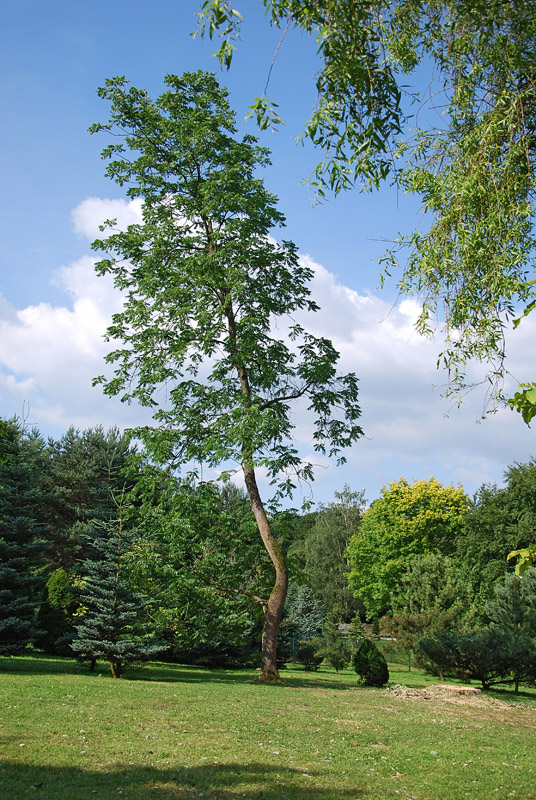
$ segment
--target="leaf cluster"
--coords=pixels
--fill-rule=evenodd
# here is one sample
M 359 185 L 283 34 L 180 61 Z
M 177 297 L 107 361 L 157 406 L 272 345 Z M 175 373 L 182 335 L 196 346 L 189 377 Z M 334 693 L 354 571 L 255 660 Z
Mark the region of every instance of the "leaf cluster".
M 291 441 L 290 403 L 303 400 L 315 418 L 314 449 L 333 457 L 360 436 L 356 375 L 337 376 L 338 354 L 329 340 L 309 334 L 294 318 L 297 313 L 317 310 L 308 286 L 313 271 L 298 259 L 295 244 L 285 241 L 279 244 L 269 237 L 272 229 L 285 221 L 255 171 L 268 163 L 268 153 L 249 135 L 238 141 L 226 92 L 209 72 L 166 77 L 167 91 L 153 103 L 144 92 L 127 86 L 124 78 L 109 79 L 99 93 L 112 104 L 109 123 L 93 126 L 92 131 L 107 131 L 121 140 L 103 150 L 108 176 L 127 188 L 128 196 L 143 198 L 143 221 L 122 231 L 112 229 L 92 246 L 108 254 L 96 266 L 98 274 L 111 274 L 124 295 L 124 309 L 114 316 L 107 338 L 122 344 L 106 358 L 116 364 L 115 378 L 97 378 L 107 393 L 154 408 L 157 426 L 136 431 L 155 460 L 182 464 L 193 461 L 214 466 L 227 462 L 264 467 L 282 494 L 293 491 L 292 473 L 311 480 L 313 466 L 303 463 Z M 158 396 L 165 387 L 168 402 L 159 403 Z
M 534 309 L 534 206 L 536 183 L 536 73 L 533 54 L 536 41 L 536 10 L 534 3 L 473 0 L 420 0 L 413 2 L 380 0 L 303 2 L 296 0 L 262 0 L 272 25 L 294 27 L 316 38 L 320 66 L 316 77 L 317 103 L 303 133 L 323 154 L 310 179 L 321 197 L 354 187 L 376 188 L 387 178 L 420 197 L 429 229 L 402 235 L 383 259 L 388 276 L 393 268 L 402 267 L 401 292 L 419 294 L 424 305 L 417 326 L 421 333 L 430 333 L 443 317 L 446 345 L 437 362 L 448 370 L 450 391 L 463 394 L 472 385 L 467 376 L 468 362 L 475 358 L 487 365 L 488 402 L 501 401 L 505 364 L 505 330 Z M 230 0 L 206 0 L 200 15 L 200 33 L 224 28 L 226 39 L 219 56 L 229 68 L 232 55 L 229 38 L 238 40 L 241 21 Z M 251 106 L 260 128 L 281 121 L 264 95 Z M 510 403 L 528 423 L 534 414 L 534 399 L 529 391 L 516 394 Z M 406 75 L 418 77 L 423 68 L 433 77 L 423 92 L 409 90 Z

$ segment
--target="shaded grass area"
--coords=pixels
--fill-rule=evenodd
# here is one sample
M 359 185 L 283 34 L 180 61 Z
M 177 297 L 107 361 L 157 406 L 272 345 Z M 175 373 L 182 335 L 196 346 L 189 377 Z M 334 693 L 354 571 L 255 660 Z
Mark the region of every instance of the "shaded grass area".
M 123 798 L 142 800 L 153 797 L 204 798 L 208 800 L 343 800 L 398 798 L 417 800 L 443 800 L 505 798 L 536 798 L 534 757 L 536 725 L 535 692 L 496 691 L 466 703 L 398 697 L 383 690 L 359 688 L 352 672 L 285 670 L 285 686 L 261 686 L 254 684 L 255 672 L 194 669 L 155 663 L 131 674 L 133 679 L 113 680 L 102 664 L 94 675 L 67 658 L 0 658 L 0 799 L 9 800 L 30 796 L 47 800 L 77 800 Z M 390 665 L 392 683 L 421 688 L 437 681 L 419 671 Z

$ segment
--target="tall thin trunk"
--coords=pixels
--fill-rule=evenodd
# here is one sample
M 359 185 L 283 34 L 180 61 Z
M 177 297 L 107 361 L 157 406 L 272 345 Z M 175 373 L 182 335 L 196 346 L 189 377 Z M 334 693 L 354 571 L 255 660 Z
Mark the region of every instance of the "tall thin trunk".
M 278 682 L 280 678 L 277 667 L 277 636 L 288 587 L 288 572 L 285 558 L 272 532 L 258 488 L 253 462 L 253 455 L 250 441 L 246 438 L 242 444 L 242 464 L 247 492 L 261 538 L 274 566 L 275 572 L 275 582 L 267 604 L 263 608 L 265 617 L 262 638 L 260 682 Z M 243 396 L 249 400 L 251 396 L 251 389 L 247 370 L 240 356 L 237 345 L 236 321 L 231 301 L 227 297 L 226 304 L 226 312 L 230 342 L 230 349 L 239 380 Z
M 275 572 L 275 582 L 267 603 L 263 608 L 265 617 L 262 636 L 261 657 L 261 670 L 258 681 L 267 683 L 280 682 L 280 678 L 277 666 L 277 638 L 288 587 L 288 571 L 284 554 L 272 532 L 258 488 L 253 462 L 253 452 L 250 439 L 246 436 L 242 444 L 242 464 L 247 492 L 261 538 L 274 566 Z M 251 392 L 248 371 L 238 347 L 236 319 L 229 288 L 223 284 L 220 288 L 220 296 L 227 322 L 229 338 L 229 350 L 239 379 L 242 395 L 249 403 Z M 213 231 L 211 221 L 203 218 L 208 240 L 208 252 L 213 252 L 211 240 Z
M 280 678 L 277 666 L 277 637 L 288 587 L 288 572 L 285 558 L 272 532 L 258 489 L 254 469 L 245 462 L 243 467 L 247 491 L 260 535 L 275 568 L 275 582 L 267 604 L 264 608 L 265 617 L 262 635 L 261 671 L 258 680 L 262 682 L 279 682 Z

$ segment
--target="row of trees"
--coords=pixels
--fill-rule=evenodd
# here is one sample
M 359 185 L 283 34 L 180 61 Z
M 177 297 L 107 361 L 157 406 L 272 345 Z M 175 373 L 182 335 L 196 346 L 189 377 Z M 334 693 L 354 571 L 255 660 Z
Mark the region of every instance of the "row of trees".
M 473 500 L 466 496 L 461 488 L 443 487 L 434 480 L 409 485 L 404 479 L 391 485 L 364 515 L 361 525 L 349 544 L 350 583 L 362 600 L 367 614 L 379 620 L 382 631 L 396 637 L 395 649 L 402 650 L 442 677 L 448 674 L 480 679 L 485 689 L 494 683 L 532 681 L 536 676 L 534 610 L 536 606 L 536 582 L 531 568 L 522 577 L 507 571 L 507 557 L 512 551 L 523 550 L 533 540 L 536 523 L 536 461 L 515 465 L 506 470 L 504 488 L 484 485 Z
M 82 432 L 71 429 L 58 441 L 44 440 L 34 428 L 25 428 L 15 420 L 2 420 L 0 443 L 0 544 L 2 548 L 0 632 L 0 652 L 17 653 L 33 642 L 49 652 L 68 655 L 74 651 L 94 662 L 95 657 L 107 655 L 117 675 L 129 660 L 154 654 L 157 640 L 162 654 L 181 661 L 217 665 L 257 664 L 264 609 L 272 578 L 270 559 L 258 537 L 256 524 L 246 495 L 229 482 L 220 485 L 180 479 L 135 452 L 126 436 L 99 428 Z M 345 489 L 333 504 L 316 513 L 301 515 L 292 510 L 273 514 L 270 520 L 282 549 L 289 552 L 292 578 L 280 648 L 282 658 L 294 657 L 302 642 L 319 635 L 329 609 L 350 620 L 357 607 L 346 584 L 344 551 L 351 531 L 358 527 L 361 497 Z M 143 630 L 134 649 L 132 635 L 136 628 Z M 329 558 L 335 547 L 339 558 Z M 103 642 L 112 644 L 107 654 Z
M 265 602 L 272 578 L 271 562 L 258 536 L 248 497 L 230 482 L 220 485 L 178 479 L 171 471 L 155 467 L 115 430 L 68 431 L 59 441 L 49 440 L 11 420 L 1 420 L 0 476 L 0 653 L 19 653 L 30 641 L 49 652 L 84 657 L 92 664 L 97 657 L 107 657 L 116 675 L 131 661 L 160 655 L 183 662 L 218 666 L 257 665 Z M 288 554 L 290 585 L 280 629 L 278 663 L 297 658 L 311 665 L 319 651 L 337 668 L 350 660 L 337 632 L 339 623 L 370 621 L 396 634 L 398 645 L 416 654 L 419 639 L 503 625 L 490 603 L 499 602 L 501 585 L 518 592 L 517 578 L 507 571 L 506 554 L 530 543 L 536 520 L 536 461 L 508 468 L 505 487 L 484 486 L 472 501 L 461 488 L 443 487 L 433 479 L 411 485 L 403 479 L 391 485 L 367 510 L 364 495 L 346 488 L 318 511 L 302 514 L 294 510 L 274 512 L 269 519 L 281 548 Z M 525 593 L 536 583 L 523 577 Z M 523 607 L 533 608 L 526 597 Z

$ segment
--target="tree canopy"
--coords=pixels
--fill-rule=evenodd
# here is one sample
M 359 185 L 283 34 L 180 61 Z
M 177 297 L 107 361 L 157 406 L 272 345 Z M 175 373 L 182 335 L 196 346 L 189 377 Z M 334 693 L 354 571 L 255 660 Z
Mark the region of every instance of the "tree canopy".
M 501 400 L 506 367 L 505 331 L 536 307 L 534 204 L 536 189 L 536 73 L 533 56 L 536 40 L 536 8 L 535 3 L 473 0 L 419 0 L 415 2 L 376 0 L 262 0 L 271 24 L 286 29 L 291 25 L 316 38 L 320 63 L 316 78 L 317 102 L 303 132 L 321 151 L 321 159 L 310 178 L 321 197 L 357 186 L 372 190 L 388 179 L 420 197 L 429 229 L 403 233 L 385 258 L 386 272 L 403 264 L 399 287 L 403 293 L 417 293 L 424 302 L 417 329 L 428 334 L 436 325 L 436 314 L 444 318 L 445 347 L 437 361 L 449 371 L 451 391 L 463 392 L 468 388 L 467 363 L 474 358 L 486 364 L 489 400 Z M 204 35 L 221 38 L 217 54 L 222 65 L 229 68 L 240 31 L 241 15 L 232 0 L 203 0 L 197 29 Z M 536 382 L 521 385 L 510 402 L 528 424 L 536 412 Z M 262 128 L 281 122 L 273 101 L 262 95 L 250 107 Z M 422 67 L 431 77 L 423 92 Z
M 303 462 L 292 440 L 291 402 L 297 401 L 313 416 L 315 451 L 344 460 L 339 451 L 361 436 L 356 375 L 337 375 L 338 354 L 329 340 L 309 334 L 295 318 L 317 309 L 307 284 L 313 272 L 299 261 L 294 243 L 277 243 L 268 235 L 285 220 L 255 172 L 269 163 L 268 152 L 249 135 L 238 141 L 226 92 L 209 72 L 166 77 L 167 90 L 154 103 L 143 89 L 128 88 L 124 76 L 108 80 L 98 94 L 112 104 L 109 123 L 92 125 L 91 132 L 104 131 L 114 135 L 114 142 L 104 149 L 108 176 L 127 189 L 127 195 L 143 199 L 143 221 L 120 231 L 109 220 L 105 238 L 95 241 L 94 248 L 108 255 L 95 266 L 99 275 L 111 274 L 124 295 L 123 311 L 115 315 L 107 336 L 118 345 L 106 358 L 116 365 L 114 378 L 99 377 L 105 392 L 153 408 L 155 425 L 136 430 L 152 458 L 177 466 L 200 464 L 231 471 L 241 469 L 259 532 L 275 567 L 276 581 L 270 596 L 264 600 L 263 678 L 277 678 L 275 644 L 288 581 L 285 559 L 270 526 L 257 483 L 256 469 L 261 468 L 277 488 L 276 496 L 292 493 L 297 478 L 313 478 L 312 464 Z
M 363 602 L 369 616 L 380 617 L 390 606 L 391 595 L 399 586 L 403 576 L 415 556 L 436 553 L 450 555 L 454 553 L 456 537 L 460 532 L 468 504 L 468 498 L 460 487 L 443 487 L 435 478 L 410 484 L 403 478 L 382 489 L 381 495 L 364 514 L 357 532 L 352 536 L 347 550 L 351 568 L 349 578 L 350 586 Z

